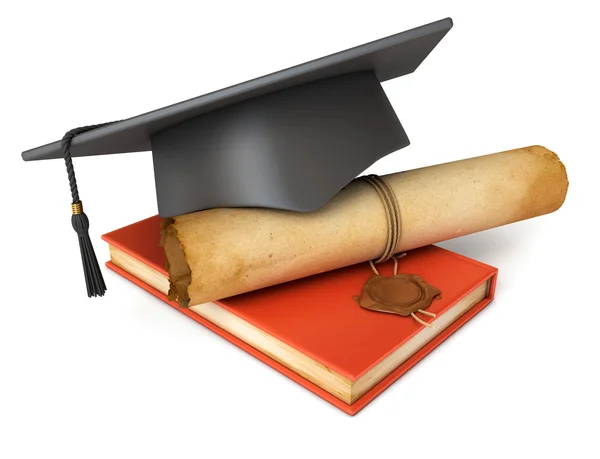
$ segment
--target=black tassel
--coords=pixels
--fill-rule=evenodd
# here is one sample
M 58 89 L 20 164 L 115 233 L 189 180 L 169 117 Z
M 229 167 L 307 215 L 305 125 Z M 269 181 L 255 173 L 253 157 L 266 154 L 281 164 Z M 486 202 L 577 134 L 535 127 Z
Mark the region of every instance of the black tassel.
M 106 290 L 106 286 L 89 236 L 89 219 L 83 211 L 82 203 L 79 197 L 78 189 L 73 166 L 70 148 L 73 138 L 82 133 L 104 126 L 112 123 L 105 123 L 99 125 L 87 126 L 74 129 L 68 132 L 63 136 L 62 143 L 63 154 L 69 179 L 72 197 L 72 226 L 78 235 L 81 255 L 88 297 L 103 296 Z
M 72 226 L 78 235 L 81 255 L 88 297 L 103 296 L 106 290 L 106 286 L 89 235 L 89 221 L 86 215 L 81 208 L 81 200 L 73 208 L 79 207 L 82 213 L 74 213 L 72 216 Z

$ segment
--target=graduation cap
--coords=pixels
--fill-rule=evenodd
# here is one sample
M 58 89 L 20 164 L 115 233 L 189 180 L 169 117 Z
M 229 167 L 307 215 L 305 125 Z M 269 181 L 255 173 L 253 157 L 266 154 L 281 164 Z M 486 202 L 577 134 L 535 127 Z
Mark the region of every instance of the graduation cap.
M 429 24 L 141 115 L 121 121 L 69 130 L 62 140 L 23 152 L 24 161 L 64 158 L 71 186 L 73 226 L 78 234 L 89 296 L 103 295 L 106 288 L 88 234 L 89 223 L 79 198 L 71 157 L 77 157 L 152 150 L 159 215 L 166 217 L 217 207 L 258 207 L 310 212 L 321 207 L 342 188 L 377 160 L 410 144 L 408 138 L 380 84 L 385 81 L 413 72 L 452 27 L 452 20 L 448 18 Z

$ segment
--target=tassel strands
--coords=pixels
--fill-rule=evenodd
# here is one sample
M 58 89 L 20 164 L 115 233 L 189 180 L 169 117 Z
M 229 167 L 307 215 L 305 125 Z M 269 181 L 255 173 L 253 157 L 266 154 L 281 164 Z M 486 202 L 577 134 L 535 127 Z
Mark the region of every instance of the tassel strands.
M 106 286 L 95 253 L 89 234 L 89 221 L 87 215 L 83 212 L 81 200 L 77 203 L 73 203 L 72 208 L 75 206 L 82 210 L 78 213 L 73 212 L 72 219 L 72 226 L 78 235 L 80 250 L 82 261 L 88 297 L 103 296 L 106 291 Z

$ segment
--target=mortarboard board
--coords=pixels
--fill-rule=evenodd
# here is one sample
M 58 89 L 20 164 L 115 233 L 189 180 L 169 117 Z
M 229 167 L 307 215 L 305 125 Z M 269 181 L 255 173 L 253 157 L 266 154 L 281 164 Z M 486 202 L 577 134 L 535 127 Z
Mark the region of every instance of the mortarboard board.
M 24 161 L 62 158 L 66 161 L 73 199 L 73 225 L 80 237 L 81 250 L 89 296 L 103 295 L 105 288 L 87 231 L 89 225 L 79 199 L 71 157 L 87 156 L 152 150 L 159 214 L 166 217 L 217 207 L 259 207 L 311 212 L 321 207 L 344 186 L 380 158 L 410 143 L 380 83 L 413 72 L 452 27 L 452 20 L 447 18 L 429 24 L 160 109 L 118 122 L 80 128 L 68 132 L 62 140 L 23 152 Z

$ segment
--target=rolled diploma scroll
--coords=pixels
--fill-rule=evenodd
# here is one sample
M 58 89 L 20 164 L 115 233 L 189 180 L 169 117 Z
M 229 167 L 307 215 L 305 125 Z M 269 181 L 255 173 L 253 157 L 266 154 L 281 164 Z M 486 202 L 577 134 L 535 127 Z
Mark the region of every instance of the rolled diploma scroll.
M 383 205 L 375 190 L 367 183 L 355 180 L 344 188 L 319 210 L 307 213 L 250 208 L 214 209 L 178 216 L 164 222 L 162 239 L 171 281 L 171 298 L 190 306 L 212 301 L 381 257 L 385 247 L 388 228 Z M 397 196 L 401 214 L 401 229 L 395 252 L 404 251 L 552 212 L 558 209 L 564 201 L 568 185 L 566 171 L 556 154 L 540 146 L 533 146 L 384 176 Z

